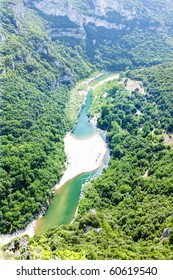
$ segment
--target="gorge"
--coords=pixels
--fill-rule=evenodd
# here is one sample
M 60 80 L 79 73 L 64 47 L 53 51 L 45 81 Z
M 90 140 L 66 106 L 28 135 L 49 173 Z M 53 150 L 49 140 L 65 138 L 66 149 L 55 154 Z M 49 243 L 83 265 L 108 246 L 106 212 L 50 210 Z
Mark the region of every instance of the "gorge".
M 119 259 L 173 259 L 173 222 L 172 218 L 173 188 L 172 140 L 173 136 L 173 90 L 172 86 L 173 68 L 173 4 L 171 0 L 104 0 L 9 0 L 0 0 L 1 25 L 0 34 L 0 53 L 1 113 L 0 221 L 0 235 L 11 235 L 23 231 L 33 221 L 37 220 L 39 214 L 51 204 L 52 194 L 52 187 L 56 186 L 55 204 L 58 210 L 49 210 L 45 216 L 45 225 L 51 228 L 37 232 L 32 238 L 26 235 L 14 239 L 4 246 L 0 247 L 0 257 L 4 259 Z M 110 151 L 109 163 L 102 171 L 102 164 L 105 149 Z M 97 158 L 100 152 L 100 145 L 103 152 L 88 171 L 87 163 L 90 157 Z M 87 143 L 86 156 L 86 164 L 80 157 L 84 148 L 81 143 Z M 92 177 L 97 168 L 101 168 L 98 177 L 90 181 L 86 176 Z M 62 222 L 60 210 L 66 205 L 71 205 L 69 209 L 64 209 Z M 80 109 L 83 105 L 88 91 L 88 99 L 79 117 Z M 47 221 L 57 211 L 53 219 L 55 223 L 49 225 Z M 81 185 L 85 180 L 89 181 L 82 188 L 82 195 L 79 200 Z M 102 83 L 102 73 L 112 72 L 103 78 L 106 82 Z M 86 122 L 84 138 L 79 138 Z M 100 131 L 106 131 L 106 148 L 104 135 Z M 96 147 L 92 145 L 92 139 L 97 142 Z M 76 197 L 72 192 L 76 185 Z M 79 161 L 73 160 L 75 153 Z M 87 113 L 93 122 L 89 123 Z M 78 115 L 79 121 L 74 130 Z M 90 102 L 92 92 L 92 103 L 87 107 Z

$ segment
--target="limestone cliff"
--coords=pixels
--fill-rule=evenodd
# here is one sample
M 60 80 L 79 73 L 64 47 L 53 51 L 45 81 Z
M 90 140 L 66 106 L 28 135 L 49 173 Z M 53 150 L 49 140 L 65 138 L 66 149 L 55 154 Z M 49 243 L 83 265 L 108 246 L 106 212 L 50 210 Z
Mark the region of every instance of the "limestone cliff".
M 20 19 L 25 17 L 25 8 L 33 11 L 46 22 L 46 29 L 52 41 L 60 41 L 70 46 L 76 47 L 82 44 L 82 48 L 86 53 L 89 60 L 97 66 L 102 65 L 108 69 L 121 70 L 128 66 L 149 65 L 162 62 L 163 60 L 170 61 L 173 49 L 172 36 L 173 25 L 172 21 L 173 15 L 173 3 L 169 0 L 135 0 L 131 1 L 125 0 L 15 0 L 16 4 L 13 8 L 15 16 L 16 27 L 20 29 Z M 117 61 L 118 66 L 112 66 Z
M 132 64 L 146 64 L 157 63 L 163 60 L 162 55 L 165 51 L 169 54 L 169 48 L 172 47 L 172 41 L 170 38 L 173 28 L 172 20 L 173 16 L 173 3 L 169 0 L 135 0 L 133 1 L 123 0 L 39 0 L 24 0 L 25 5 L 37 12 L 42 17 L 48 21 L 49 25 L 49 33 L 52 40 L 65 40 L 69 45 L 69 40 L 77 40 L 75 44 L 79 44 L 82 40 L 86 47 L 86 52 L 90 60 L 94 63 L 100 63 L 101 59 L 105 65 L 112 65 L 112 61 L 119 60 L 121 56 L 120 69 L 127 65 L 131 67 Z M 141 61 L 137 56 L 139 52 L 143 51 L 143 48 L 146 53 Z M 156 58 L 157 49 L 159 49 L 159 59 Z M 111 51 L 111 63 L 108 55 Z M 147 56 L 149 52 L 151 55 Z

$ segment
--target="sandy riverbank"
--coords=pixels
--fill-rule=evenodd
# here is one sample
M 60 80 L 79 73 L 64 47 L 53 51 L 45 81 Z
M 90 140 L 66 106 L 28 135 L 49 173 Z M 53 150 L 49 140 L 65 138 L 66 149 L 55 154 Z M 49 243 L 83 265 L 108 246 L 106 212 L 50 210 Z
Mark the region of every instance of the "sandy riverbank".
M 33 221 L 28 225 L 26 229 L 22 230 L 19 231 L 13 234 L 9 234 L 1 235 L 0 238 L 0 246 L 2 246 L 8 243 L 13 239 L 17 237 L 22 237 L 22 236 L 27 234 L 28 235 L 31 237 L 35 236 L 34 235 L 34 225 L 35 227 L 36 220 Z
M 62 178 L 60 182 L 54 186 L 54 189 L 58 189 L 63 186 L 64 183 L 76 176 L 84 172 L 89 172 L 95 170 L 100 167 L 102 163 L 107 150 L 106 144 L 101 137 L 98 132 L 93 136 L 83 140 L 78 139 L 72 136 L 69 132 L 64 139 L 65 146 L 65 150 L 68 159 L 67 163 L 67 167 Z M 0 246 L 9 243 L 12 239 L 16 237 L 20 237 L 27 234 L 31 237 L 35 236 L 34 235 L 34 228 L 37 221 L 38 220 L 34 220 L 33 222 L 29 224 L 27 228 L 16 233 L 11 235 L 0 235 Z
M 115 74 L 103 80 L 98 82 L 96 85 L 92 86 L 89 87 L 89 89 L 93 90 L 107 82 L 117 79 L 116 80 L 119 78 L 119 74 Z
M 65 151 L 67 155 L 68 160 L 67 161 L 67 167 L 61 180 L 61 181 L 54 186 L 54 189 L 59 189 L 64 183 L 78 175 L 85 172 L 89 172 L 98 169 L 101 165 L 103 161 L 105 155 L 107 151 L 107 148 L 105 143 L 101 137 L 98 132 L 93 136 L 83 140 L 78 139 L 72 136 L 69 132 L 64 139 L 65 147 Z M 25 230 L 21 230 L 14 234 L 0 235 L 0 246 L 9 243 L 12 239 L 16 237 L 20 237 L 27 234 L 31 237 L 35 236 L 34 235 L 34 228 L 37 220 L 33 220 L 28 226 Z M 96 85 L 90 87 L 88 84 L 96 78 L 92 78 L 86 82 L 88 86 L 83 93 L 85 97 L 90 89 L 94 89 L 102 84 L 107 81 L 117 78 L 117 75 L 106 78 L 105 80 L 101 81 Z M 102 75 L 103 74 L 98 74 L 97 78 Z M 96 125 L 96 120 L 94 120 L 94 124 Z
M 64 140 L 65 146 L 65 151 L 67 155 L 67 167 L 61 180 L 58 184 L 56 184 L 54 188 L 58 189 L 67 181 L 80 174 L 85 172 L 89 172 L 95 170 L 100 167 L 107 150 L 106 144 L 98 133 L 91 137 L 83 140 L 80 140 L 74 137 L 69 133 L 70 134 L 67 134 Z

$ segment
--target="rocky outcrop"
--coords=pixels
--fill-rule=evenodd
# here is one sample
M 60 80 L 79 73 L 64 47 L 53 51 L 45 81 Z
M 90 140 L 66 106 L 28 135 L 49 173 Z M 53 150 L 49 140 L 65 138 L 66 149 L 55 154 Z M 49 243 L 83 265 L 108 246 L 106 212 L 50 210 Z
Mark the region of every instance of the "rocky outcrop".
M 20 2 L 15 5 L 13 5 L 14 19 L 15 23 L 17 28 L 20 29 L 20 20 L 25 17 L 25 7 L 23 3 L 24 2 Z
M 62 38 L 74 38 L 78 40 L 87 40 L 93 36 L 94 43 L 92 43 L 93 47 L 97 42 L 96 37 L 103 38 L 103 40 L 108 41 L 107 37 L 111 38 L 110 41 L 118 36 L 119 31 L 122 31 L 122 34 L 127 34 L 135 27 L 149 30 L 153 32 L 157 31 L 164 33 L 170 31 L 169 20 L 167 25 L 164 21 L 166 21 L 173 16 L 173 6 L 167 2 L 169 14 L 167 17 L 164 16 L 165 8 L 161 0 L 159 5 L 160 9 L 155 14 L 154 6 L 154 0 L 150 1 L 151 3 L 140 0 L 133 1 L 123 0 L 68 0 L 24 0 L 25 5 L 37 11 L 39 15 L 48 20 L 50 27 L 49 32 L 53 41 Z M 23 7 L 18 5 L 15 9 L 17 10 L 16 19 L 23 16 Z M 111 30 L 111 34 L 108 35 L 106 30 Z M 99 55 L 95 54 L 95 58 L 99 60 Z M 91 44 L 90 40 L 87 44 Z M 163 20 L 159 20 L 163 18 Z
M 117 0 L 92 0 L 88 1 L 84 0 L 80 1 L 80 5 L 77 1 L 63 0 L 25 0 L 26 4 L 42 13 L 42 14 L 51 16 L 56 17 L 60 17 L 62 24 L 55 28 L 51 30 L 52 38 L 60 37 L 64 36 L 73 37 L 79 39 L 85 39 L 86 35 L 85 25 L 92 24 L 97 27 L 103 27 L 107 29 L 111 29 L 120 30 L 126 27 L 126 24 L 124 24 L 124 20 L 127 21 L 131 20 L 139 15 L 139 11 L 132 5 L 127 5 L 127 8 L 121 1 Z M 72 28 L 68 26 L 71 21 Z M 67 20 L 66 24 L 64 25 L 64 20 Z
M 13 257 L 20 257 L 20 259 L 23 255 L 23 259 L 28 259 L 30 255 L 29 249 L 28 246 L 28 240 L 27 236 L 22 236 L 21 239 L 17 238 L 12 241 L 8 247 L 8 249 L 9 253 L 13 254 Z
M 165 228 L 162 234 L 162 238 L 168 237 L 168 235 L 169 235 L 171 231 L 170 228 Z
M 29 0 L 25 3 L 29 3 L 36 7 L 39 10 L 47 14 L 57 16 L 65 16 L 67 15 L 69 19 L 73 22 L 77 23 L 79 25 L 85 24 L 90 21 L 91 22 L 94 18 L 96 23 L 99 18 L 105 18 L 107 20 L 109 12 L 116 11 L 122 16 L 129 20 L 134 18 L 138 16 L 139 14 L 138 8 L 136 8 L 132 5 L 125 3 L 127 1 L 113 0 L 94 0 L 90 1 L 82 0 L 78 3 L 80 1 L 60 0 Z
M 160 242 L 162 242 L 168 238 L 171 232 L 171 229 L 168 227 L 169 228 L 165 228 L 162 233 L 162 235 L 160 239 Z
M 7 41 L 6 37 L 2 34 L 0 34 L 0 42 L 4 42 Z

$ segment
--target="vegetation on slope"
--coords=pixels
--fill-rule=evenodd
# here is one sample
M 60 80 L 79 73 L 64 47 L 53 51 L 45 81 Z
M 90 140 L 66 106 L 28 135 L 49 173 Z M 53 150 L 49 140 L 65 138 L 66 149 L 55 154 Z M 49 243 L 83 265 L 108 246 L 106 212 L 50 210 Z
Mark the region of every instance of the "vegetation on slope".
M 75 46 L 75 48 L 81 48 L 86 51 L 87 59 L 95 65 L 97 69 L 105 69 L 115 71 L 125 70 L 128 66 L 131 69 L 142 66 L 149 66 L 163 62 L 172 61 L 173 53 L 172 27 L 173 9 L 173 5 L 170 1 L 156 0 L 141 0 L 131 1 L 123 0 L 108 1 L 110 0 L 100 1 L 84 0 L 78 1 L 74 0 L 52 1 L 47 2 L 43 0 L 40 3 L 30 0 L 25 1 L 29 7 L 37 12 L 43 19 L 48 19 L 50 27 L 49 31 L 52 39 L 60 41 L 67 46 Z M 68 15 L 64 14 L 68 9 Z
M 172 60 L 172 5 L 169 0 L 164 2 L 167 11 L 163 12 L 163 1 L 159 0 L 159 10 L 155 12 L 155 0 L 150 1 L 146 0 L 144 9 L 140 10 L 140 5 L 135 6 L 139 14 L 133 19 L 126 18 L 118 13 L 108 14 L 108 20 L 118 25 L 122 22 L 126 27 L 115 30 L 89 23 L 85 27 L 86 40 L 65 36 L 53 37 L 52 29 L 61 27 L 59 18 L 42 14 L 28 5 L 31 1 L 14 0 L 8 1 L 0 0 L 2 25 L 0 37 L 1 66 L 0 70 L 1 96 L 1 141 L 0 226 L 0 233 L 11 233 L 23 228 L 47 206 L 52 195 L 51 187 L 59 180 L 64 167 L 65 157 L 63 149 L 63 137 L 72 125 L 68 117 L 69 91 L 75 84 L 77 80 L 85 78 L 94 70 L 104 68 L 118 70 L 150 65 Z M 173 64 L 169 63 L 150 68 L 127 72 L 127 76 L 136 79 L 141 79 L 146 89 L 147 95 L 142 95 L 136 90 L 131 94 L 125 91 L 124 86 L 115 82 L 110 82 L 105 88 L 98 88 L 102 109 L 96 103 L 90 112 L 100 112 L 99 127 L 108 130 L 108 140 L 111 152 L 111 163 L 101 177 L 96 180 L 85 189 L 85 195 L 80 204 L 78 218 L 74 224 L 53 229 L 31 239 L 27 237 L 17 239 L 5 247 L 7 258 L 50 259 L 50 258 L 73 259 L 172 259 L 173 230 L 172 219 L 172 187 L 173 169 L 172 162 L 173 152 L 169 145 L 164 145 L 163 136 L 171 137 L 173 131 L 172 84 Z M 62 21 L 67 28 L 71 23 L 66 16 Z M 87 1 L 83 1 L 76 9 L 84 9 Z M 130 9 L 132 4 L 125 0 L 122 3 Z M 89 9 L 85 10 L 86 14 L 93 8 L 91 0 Z M 77 1 L 69 1 L 75 5 Z M 88 60 L 96 65 L 91 65 Z M 106 98 L 102 99 L 103 94 Z
M 4 247 L 6 258 L 51 259 L 173 259 L 173 217 L 172 213 L 173 197 L 173 167 L 172 163 L 173 151 L 170 147 L 163 144 L 162 130 L 170 130 L 169 124 L 171 114 L 157 114 L 165 111 L 172 112 L 172 102 L 164 102 L 166 95 L 172 95 L 169 82 L 172 76 L 172 64 L 165 64 L 152 68 L 128 72 L 128 76 L 138 79 L 140 78 L 147 83 L 147 95 L 141 95 L 137 89 L 131 94 L 124 89 L 124 85 L 115 81 L 109 82 L 106 87 L 100 88 L 103 94 L 107 91 L 107 97 L 102 101 L 101 114 L 98 123 L 100 127 L 108 131 L 108 141 L 111 151 L 111 160 L 109 166 L 102 175 L 84 189 L 85 194 L 80 203 L 78 217 L 72 225 L 53 228 L 47 232 L 37 235 L 32 239 L 25 237 L 21 239 L 17 239 Z M 156 89 L 160 99 L 152 98 Z M 157 77 L 157 83 L 152 82 L 149 77 Z M 161 102 L 163 107 L 158 107 Z
M 70 87 L 80 78 L 87 77 L 92 70 L 88 62 L 87 64 L 77 50 L 66 46 L 61 43 L 51 43 L 45 28 L 47 24 L 33 12 L 26 8 L 22 5 L 18 6 L 18 1 L 1 1 L 2 24 L 1 37 L 1 45 L 0 54 L 2 58 L 0 82 L 2 86 L 1 89 L 1 158 L 0 209 L 0 233 L 11 233 L 19 229 L 25 228 L 32 219 L 44 208 L 46 208 L 52 195 L 51 189 L 59 180 L 62 175 L 64 167 L 65 157 L 63 143 L 63 137 L 72 125 L 66 115 Z M 77 59 L 72 59 L 75 55 Z

